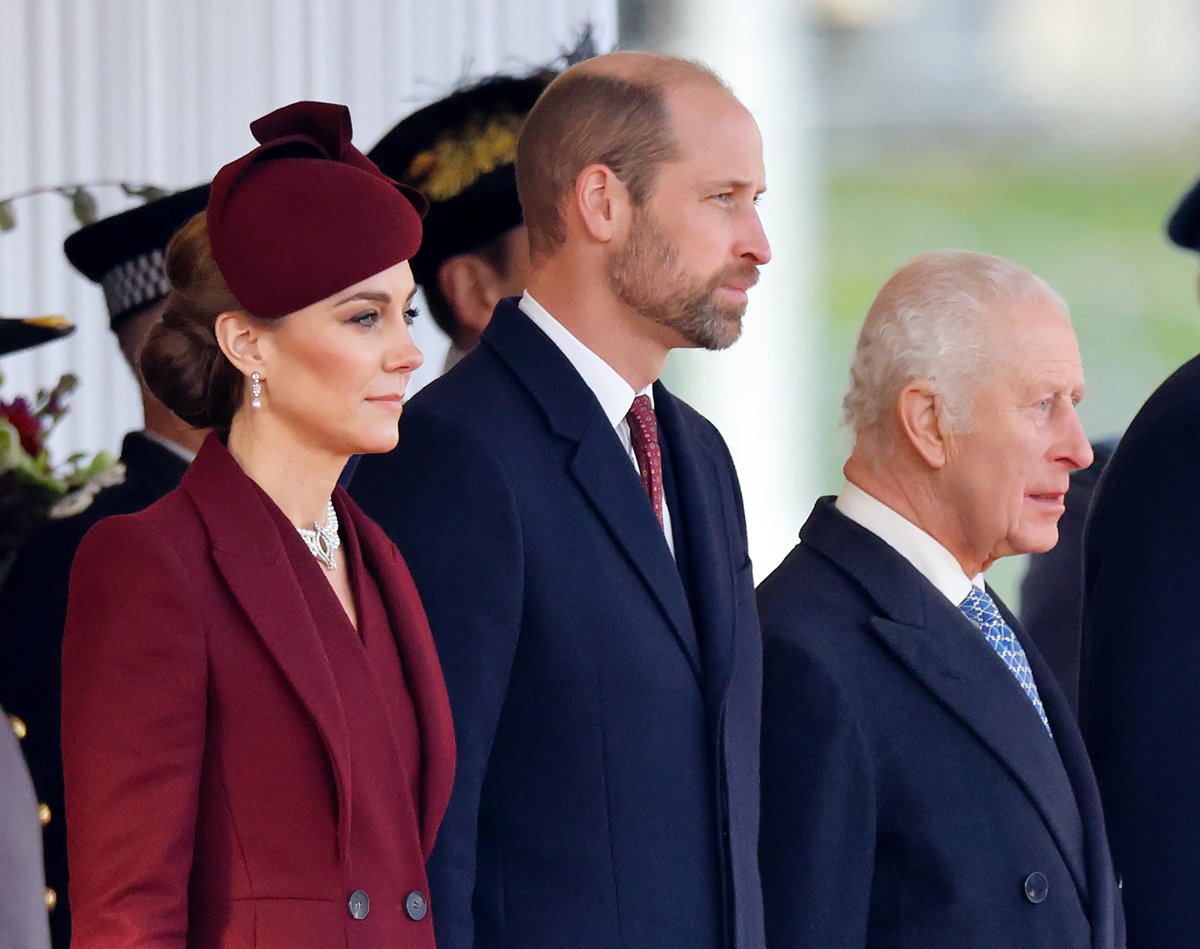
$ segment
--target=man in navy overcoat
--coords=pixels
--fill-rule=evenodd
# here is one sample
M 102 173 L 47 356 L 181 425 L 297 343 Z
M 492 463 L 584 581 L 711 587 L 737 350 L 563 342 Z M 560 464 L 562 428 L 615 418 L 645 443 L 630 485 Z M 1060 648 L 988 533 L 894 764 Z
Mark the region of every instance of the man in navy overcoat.
M 1200 691 L 1196 686 L 1200 652 L 1200 630 L 1189 601 L 1196 587 L 1200 545 L 1200 358 L 1195 356 L 1171 375 L 1147 400 L 1121 440 L 1097 488 L 1084 540 L 1083 650 L 1081 668 L 1080 719 L 1095 767 L 1109 821 L 1116 868 L 1123 878 L 1131 945 L 1155 949 L 1200 945 Z M 1167 233 L 1178 246 L 1200 252 L 1200 184 L 1198 180 L 1172 216 Z
M 801 542 L 758 590 L 764 635 L 761 858 L 767 937 L 770 949 L 919 946 L 923 949 L 1082 949 L 1123 946 L 1122 921 L 1096 784 L 1070 708 L 1048 668 L 1009 612 L 985 587 L 982 574 L 997 557 L 1052 547 L 1071 470 L 1088 466 L 1092 455 L 1075 408 L 1084 387 L 1078 348 L 1062 300 L 1042 281 L 1012 262 L 957 250 L 920 254 L 897 271 L 878 294 L 859 337 L 844 409 L 856 437 L 839 497 L 821 499 L 801 531 Z
M 676 347 L 722 348 L 736 340 L 749 290 L 770 253 L 754 204 L 764 185 L 760 135 L 750 114 L 706 68 L 665 57 L 622 52 L 573 67 L 552 84 L 529 115 L 518 146 L 518 180 L 535 268 L 526 295 L 501 302 L 476 351 L 413 399 L 402 420 L 400 447 L 390 457 L 363 459 L 352 487 L 357 499 L 399 543 L 428 611 L 450 693 L 460 753 L 455 789 L 429 869 L 439 947 L 656 948 L 762 947 L 761 895 L 756 861 L 761 653 L 741 500 L 729 453 L 714 427 L 657 383 L 667 352 Z

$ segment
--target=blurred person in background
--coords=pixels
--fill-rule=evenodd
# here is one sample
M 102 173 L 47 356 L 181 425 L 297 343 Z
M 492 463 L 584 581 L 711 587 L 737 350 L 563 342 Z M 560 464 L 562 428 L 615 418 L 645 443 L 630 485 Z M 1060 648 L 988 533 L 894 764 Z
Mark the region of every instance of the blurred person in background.
M 260 145 L 216 174 L 207 206 L 170 243 L 165 264 L 171 292 L 141 354 L 141 371 L 154 394 L 189 425 L 212 429 L 178 488 L 141 513 L 104 520 L 86 535 L 73 566 L 63 656 L 63 753 L 75 947 L 230 947 L 434 947 L 425 865 L 453 784 L 454 746 L 448 701 L 425 616 L 406 567 L 394 547 L 335 484 L 350 455 L 394 448 L 407 380 L 422 359 L 408 330 L 415 287 L 408 262 L 419 246 L 424 198 L 380 173 L 351 143 L 350 115 L 344 106 L 300 101 L 251 124 Z
M 1200 938 L 1200 720 L 1200 693 L 1195 684 L 1200 662 L 1200 631 L 1184 594 L 1195 588 L 1200 550 L 1200 356 L 1184 364 L 1152 394 L 1124 434 L 1096 490 L 1084 539 L 1083 606 L 1080 717 L 1103 797 L 1117 870 L 1122 877 L 1131 946 L 1161 949 L 1195 945 Z M 1170 238 L 1181 247 L 1200 252 L 1200 180 L 1181 200 L 1167 227 Z
M 411 114 L 387 133 L 368 155 L 385 174 L 419 189 L 430 202 L 421 248 L 410 264 L 431 316 L 452 342 L 443 369 L 448 370 L 476 345 L 500 298 L 521 294 L 529 277 L 529 246 L 518 197 L 514 166 L 518 134 L 528 112 L 555 72 L 542 69 L 527 76 L 494 75 Z
M 527 293 L 500 302 L 475 351 L 413 398 L 397 452 L 362 460 L 351 487 L 404 551 L 427 607 L 450 691 L 460 749 L 455 793 L 430 867 L 443 945 L 456 949 L 759 948 L 763 945 L 757 846 L 760 645 L 742 504 L 731 458 L 717 430 L 658 382 L 668 351 L 681 347 L 725 348 L 738 338 L 749 292 L 771 254 L 755 205 L 765 187 L 761 137 L 752 116 L 707 67 L 663 56 L 624 53 L 596 58 L 567 69 L 545 91 L 523 125 L 515 165 L 533 262 Z
M 1059 524 L 1059 543 L 1049 551 L 1032 555 L 1020 587 L 1020 618 L 1023 626 L 1042 654 L 1073 709 L 1078 710 L 1081 653 L 1082 565 L 1084 528 L 1096 487 L 1117 443 L 1116 438 L 1092 443 L 1094 461 L 1089 467 L 1072 473 L 1070 488 L 1065 502 L 1066 510 Z
M 60 734 L 61 652 L 71 562 L 85 533 L 104 517 L 140 511 L 176 487 L 206 434 L 187 425 L 151 394 L 138 375 L 145 426 L 125 436 L 121 456 L 125 471 L 123 483 L 101 490 L 86 509 L 72 517 L 52 522 L 24 543 L 0 591 L 0 703 L 25 721 L 29 733 L 22 746 L 46 819 L 44 839 L 46 881 L 54 894 L 50 920 L 53 947 L 67 949 L 71 939 Z M 111 326 L 127 364 L 135 371 L 140 349 L 151 329 L 159 322 L 168 286 L 162 263 L 169 239 L 187 220 L 206 206 L 208 185 L 161 198 L 81 228 L 64 242 L 67 258 L 78 271 L 103 288 Z
M 1093 443 L 1094 461 L 1088 468 L 1073 473 L 1064 515 L 1059 524 L 1059 543 L 1050 551 L 1032 556 L 1020 589 L 1021 621 L 1057 677 L 1073 707 L 1079 707 L 1081 654 L 1084 650 L 1082 641 L 1083 553 L 1085 525 L 1098 482 L 1117 445 L 1116 437 Z M 1167 235 L 1178 247 L 1200 253 L 1200 190 L 1199 186 L 1192 189 L 1179 204 L 1168 222 Z
M 47 949 L 50 945 L 50 928 L 47 914 L 56 900 L 55 894 L 46 888 L 43 869 L 43 818 L 45 813 L 38 801 L 19 744 L 28 739 L 29 729 L 20 717 L 7 714 L 0 706 L 0 945 L 7 949 Z M 0 317 L 0 355 L 18 351 L 64 335 L 61 330 L 32 321 Z
M 9 717 L 0 707 L 0 881 L 0 945 L 8 949 L 45 949 L 50 946 L 47 897 L 44 879 L 39 805 L 18 743 L 26 734 L 24 723 L 17 716 Z
M 843 407 L 855 439 L 840 495 L 820 499 L 800 533 L 800 543 L 758 589 L 764 644 L 761 861 L 768 946 L 773 949 L 890 947 L 1116 949 L 1124 945 L 1122 918 L 1096 785 L 1073 713 L 1033 644 L 985 585 L 983 574 L 998 557 L 1052 548 L 1070 471 L 1090 465 L 1092 455 L 1075 408 L 1085 386 L 1078 348 L 1063 300 L 1042 280 L 1009 260 L 960 251 L 932 251 L 907 261 L 876 295 L 859 337 Z

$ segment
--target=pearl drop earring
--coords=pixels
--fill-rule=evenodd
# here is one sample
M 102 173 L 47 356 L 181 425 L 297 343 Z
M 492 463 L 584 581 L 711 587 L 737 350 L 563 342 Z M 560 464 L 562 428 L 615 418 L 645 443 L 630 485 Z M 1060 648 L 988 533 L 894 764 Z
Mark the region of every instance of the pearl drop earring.
M 261 408 L 261 395 L 262 391 L 261 376 L 259 372 L 256 371 L 251 373 L 252 389 L 252 408 L 257 409 Z

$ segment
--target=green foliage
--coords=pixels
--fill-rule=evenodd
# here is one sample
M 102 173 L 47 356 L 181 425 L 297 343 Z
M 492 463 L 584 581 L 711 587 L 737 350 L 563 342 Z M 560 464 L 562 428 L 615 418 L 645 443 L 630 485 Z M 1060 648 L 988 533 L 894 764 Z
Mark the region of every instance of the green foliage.
M 49 186 L 40 186 L 0 199 L 0 232 L 8 232 L 16 229 L 17 221 L 14 204 L 17 200 L 45 193 L 58 193 L 70 202 L 72 213 L 78 223 L 82 225 L 93 223 L 98 219 L 98 203 L 94 193 L 98 187 L 119 187 L 126 196 L 140 198 L 147 203 L 171 193 L 155 184 L 132 184 L 124 181 L 102 180 L 82 183 L 67 183 Z
M 71 516 L 85 509 L 100 490 L 123 479 L 124 467 L 104 451 L 90 458 L 83 453 L 75 453 L 59 464 L 53 463 L 47 446 L 47 438 L 68 411 L 68 398 L 78 386 L 75 376 L 66 373 L 51 390 L 39 390 L 33 400 L 18 396 L 8 401 L 0 397 L 0 566 L 8 562 L 20 542 L 47 519 Z

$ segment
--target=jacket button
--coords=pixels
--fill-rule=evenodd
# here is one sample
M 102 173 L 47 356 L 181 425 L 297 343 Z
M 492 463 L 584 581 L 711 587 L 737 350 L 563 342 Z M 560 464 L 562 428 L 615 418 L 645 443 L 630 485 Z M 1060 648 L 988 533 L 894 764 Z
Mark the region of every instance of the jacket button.
M 1030 903 L 1039 904 L 1045 900 L 1048 894 L 1048 881 L 1045 875 L 1036 871 L 1027 876 L 1024 882 L 1024 894 Z
M 28 730 L 24 721 L 15 715 L 10 715 L 9 720 L 14 734 L 18 740 L 24 740 L 27 734 Z
M 428 909 L 428 905 L 426 900 L 420 891 L 413 891 L 407 897 L 405 903 L 405 908 L 408 916 L 415 921 L 421 921 L 426 916 Z
M 56 908 L 58 900 L 57 894 L 54 889 L 48 887 L 45 889 L 44 900 L 45 907 L 48 912 L 52 911 Z
M 366 918 L 370 909 L 370 904 L 368 896 L 363 890 L 358 889 L 351 894 L 348 901 L 348 908 L 351 916 L 357 920 L 362 920 Z
M 40 824 L 44 827 L 50 823 L 52 818 L 52 813 L 50 807 L 44 803 L 39 803 L 38 809 L 38 813 Z
M 1115 876 L 1116 889 L 1120 891 L 1123 890 L 1123 876 L 1118 873 Z

